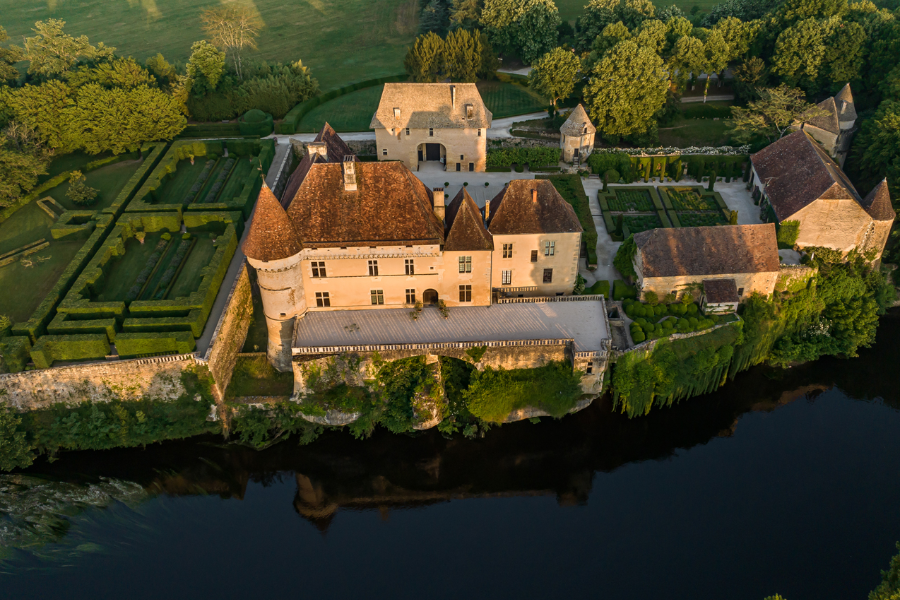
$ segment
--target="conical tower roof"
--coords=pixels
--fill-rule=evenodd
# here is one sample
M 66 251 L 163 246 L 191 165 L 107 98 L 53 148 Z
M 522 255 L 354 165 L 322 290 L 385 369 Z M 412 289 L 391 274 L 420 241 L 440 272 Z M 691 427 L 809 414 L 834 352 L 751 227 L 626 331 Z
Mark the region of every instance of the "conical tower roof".
M 284 259 L 299 253 L 303 248 L 301 241 L 285 211 L 268 186 L 263 182 L 248 235 L 243 244 L 243 252 L 248 258 L 266 262 Z
M 591 122 L 585 109 L 582 104 L 578 104 L 571 112 L 567 119 L 561 127 L 560 130 L 562 134 L 573 136 L 581 136 L 584 132 L 584 128 L 587 127 L 587 133 L 595 133 L 596 129 Z
M 891 221 L 897 216 L 892 206 L 888 189 L 887 179 L 883 179 L 866 197 L 862 203 L 863 207 L 872 218 L 877 221 Z

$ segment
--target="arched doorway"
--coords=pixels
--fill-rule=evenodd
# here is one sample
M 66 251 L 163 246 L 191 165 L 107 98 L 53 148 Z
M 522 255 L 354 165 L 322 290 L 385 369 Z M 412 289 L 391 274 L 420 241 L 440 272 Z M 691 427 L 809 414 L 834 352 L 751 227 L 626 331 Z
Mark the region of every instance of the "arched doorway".
M 438 294 L 434 289 L 428 289 L 423 292 L 423 304 L 428 305 L 434 305 L 438 303 Z
M 426 143 L 428 142 L 419 144 L 418 149 L 418 162 L 442 162 L 442 159 L 446 156 L 446 151 L 443 145 L 439 143 Z

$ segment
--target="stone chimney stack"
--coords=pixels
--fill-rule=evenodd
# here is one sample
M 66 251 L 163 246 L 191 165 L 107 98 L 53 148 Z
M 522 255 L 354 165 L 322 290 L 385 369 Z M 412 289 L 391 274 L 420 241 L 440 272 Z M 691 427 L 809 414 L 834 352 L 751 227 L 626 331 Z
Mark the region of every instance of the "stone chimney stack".
M 343 169 L 344 185 L 345 191 L 357 191 L 357 185 L 355 164 L 354 157 L 349 155 L 344 157 L 342 165 Z
M 455 108 L 455 100 L 456 96 L 455 91 L 455 86 L 451 84 L 450 88 L 451 98 L 451 106 L 454 110 Z
M 538 193 L 538 191 L 535 187 L 533 190 L 532 188 L 532 201 L 533 203 L 537 203 Z
M 310 157 L 313 158 L 315 154 L 319 154 L 327 161 L 327 146 L 325 142 L 311 142 L 307 144 L 307 150 Z
M 434 207 L 433 209 L 436 216 L 443 222 L 445 218 L 445 195 L 444 188 L 440 187 L 433 188 Z
M 485 203 L 484 214 L 484 218 L 485 224 L 486 226 L 490 217 L 490 199 L 487 199 Z

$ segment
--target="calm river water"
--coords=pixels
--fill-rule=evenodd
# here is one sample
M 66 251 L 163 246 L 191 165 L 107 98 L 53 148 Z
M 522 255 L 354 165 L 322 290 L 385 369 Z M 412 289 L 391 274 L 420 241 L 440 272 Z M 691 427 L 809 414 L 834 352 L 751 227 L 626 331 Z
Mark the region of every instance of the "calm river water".
M 883 318 L 877 345 L 854 360 L 827 360 L 787 371 L 758 369 L 745 373 L 719 392 L 632 421 L 612 413 L 604 402 L 560 421 L 525 422 L 493 429 L 483 440 L 445 439 L 433 431 L 413 438 L 380 433 L 361 443 L 342 433 L 330 433 L 306 448 L 289 441 L 262 452 L 222 444 L 215 438 L 118 451 L 71 453 L 0 481 L 0 598 L 193 598 L 334 597 L 439 598 L 557 597 L 760 600 L 776 591 L 790 600 L 865 599 L 886 567 L 900 537 L 900 317 Z

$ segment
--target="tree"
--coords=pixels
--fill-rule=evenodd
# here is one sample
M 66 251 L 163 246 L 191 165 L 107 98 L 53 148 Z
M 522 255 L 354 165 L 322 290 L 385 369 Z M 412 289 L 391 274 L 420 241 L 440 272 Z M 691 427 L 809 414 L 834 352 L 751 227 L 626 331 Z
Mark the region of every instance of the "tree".
M 50 156 L 32 129 L 13 121 L 7 127 L 0 138 L 0 207 L 6 207 L 16 203 L 35 186 L 40 175 L 46 174 Z
M 634 268 L 633 261 L 636 251 L 636 246 L 632 235 L 621 244 L 617 251 L 613 262 L 614 266 L 624 278 L 631 280 L 637 277 L 636 272 Z
M 795 85 L 801 84 L 809 88 L 817 78 L 826 53 L 826 42 L 832 28 L 827 22 L 823 22 L 816 19 L 806 19 L 782 31 L 777 39 L 773 59 L 773 72 L 783 77 L 788 84 Z
M 745 102 L 758 99 L 758 89 L 765 85 L 767 75 L 764 61 L 758 57 L 750 57 L 738 65 L 733 69 L 734 77 L 735 81 L 734 86 L 736 96 L 741 100 Z
M 881 572 L 882 580 L 880 584 L 869 594 L 868 600 L 900 600 L 900 552 L 890 560 L 889 569 Z M 896 548 L 900 551 L 900 543 L 898 543 Z
M 88 83 L 96 83 L 106 88 L 117 87 L 134 87 L 140 85 L 156 86 L 156 80 L 150 72 L 142 67 L 133 58 L 117 58 L 110 61 L 100 63 L 94 66 L 81 65 L 77 70 L 68 72 L 65 77 L 71 87 L 79 87 Z
M 661 58 L 649 48 L 641 48 L 632 39 L 619 43 L 594 66 L 584 92 L 593 122 L 606 135 L 626 135 L 645 132 L 654 124 L 653 116 L 665 104 L 668 86 L 666 72 Z
M 0 406 L 0 439 L 4 440 L 0 447 L 0 471 L 10 471 L 16 468 L 26 468 L 33 463 L 34 456 L 33 451 L 34 447 L 27 441 L 25 432 L 18 430 L 21 420 L 9 406 Z
M 761 29 L 762 23 L 758 21 L 744 22 L 737 18 L 733 17 L 727 17 L 718 21 L 711 30 L 718 32 L 723 38 L 729 49 L 728 62 L 733 62 L 745 56 L 749 51 Z
M 703 45 L 701 57 L 701 63 L 697 66 L 707 74 L 704 90 L 704 104 L 706 101 L 710 81 L 712 73 L 720 73 L 724 71 L 727 66 L 731 56 L 729 47 L 721 33 L 715 29 L 707 33 Z
M 471 33 L 464 29 L 457 29 L 447 35 L 445 42 L 445 74 L 454 81 L 465 82 L 473 82 L 477 80 L 482 61 L 482 52 L 480 36 L 478 32 Z
M 591 52 L 589 59 L 591 65 L 595 64 L 611 49 L 620 42 L 633 38 L 628 28 L 620 21 L 607 25 L 595 39 L 591 47 Z
M 616 12 L 620 0 L 591 0 L 584 8 L 584 13 L 577 19 L 577 48 L 583 51 L 591 48 L 595 40 L 608 25 L 617 21 Z
M 732 107 L 732 132 L 736 140 L 742 143 L 747 143 L 754 138 L 761 137 L 772 142 L 784 136 L 791 127 L 826 114 L 825 111 L 806 101 L 802 91 L 783 84 L 778 87 L 760 90 L 760 99 L 749 102 L 747 108 Z
M 69 179 L 69 186 L 65 196 L 76 205 L 85 207 L 94 205 L 99 190 L 87 186 L 85 177 L 79 169 L 71 172 Z
M 420 18 L 419 27 L 420 33 L 424 33 L 433 32 L 439 35 L 445 35 L 450 25 L 450 19 L 449 8 L 445 0 L 430 0 L 422 10 Z
M 102 42 L 96 47 L 90 45 L 87 36 L 72 37 L 63 32 L 65 21 L 50 18 L 46 21 L 38 21 L 33 29 L 36 35 L 24 40 L 24 59 L 30 62 L 28 73 L 48 77 L 58 76 L 69 70 L 81 59 L 94 59 L 101 60 L 111 58 L 116 48 L 104 46 Z
M 418 37 L 413 47 L 408 50 L 404 62 L 404 68 L 414 82 L 437 82 L 443 70 L 446 52 L 445 41 L 433 31 Z
M 76 130 L 80 145 L 88 153 L 95 154 L 106 151 L 118 153 L 138 150 L 144 142 L 171 139 L 185 128 L 186 120 L 176 99 L 160 90 L 145 85 L 129 89 L 119 88 L 105 89 L 96 84 L 88 84 L 77 91 L 77 106 L 71 119 Z
M 649 0 L 624 0 L 617 8 L 617 16 L 622 21 L 631 29 L 637 28 L 646 20 L 654 18 L 655 14 L 655 9 L 653 3 Z
M 535 62 L 529 76 L 529 86 L 545 97 L 550 98 L 555 108 L 559 100 L 564 100 L 569 97 L 574 89 L 576 79 L 580 66 L 580 59 L 572 52 L 560 47 L 548 52 Z
M 167 86 L 176 81 L 178 76 L 176 69 L 169 63 L 168 63 L 160 52 L 154 56 L 148 58 L 145 64 L 146 68 L 156 79 L 161 86 Z
M 199 96 L 215 90 L 225 70 L 225 53 L 221 51 L 205 40 L 192 43 L 191 55 L 186 67 L 187 75 L 193 92 Z
M 453 0 L 450 17 L 451 28 L 456 29 L 457 28 L 472 29 L 476 27 L 480 19 L 482 8 L 482 2 L 479 0 Z
M 254 6 L 244 4 L 231 3 L 222 6 L 208 9 L 201 14 L 201 20 L 204 29 L 214 45 L 230 55 L 239 80 L 243 79 L 242 55 L 248 50 L 253 50 L 257 48 L 256 39 L 263 24 Z
M 491 44 L 487 35 L 482 31 L 476 30 L 482 51 L 481 57 L 481 61 L 477 75 L 481 79 L 492 79 L 499 68 L 500 64 L 498 57 Z
M 493 44 L 517 53 L 526 64 L 530 64 L 555 46 L 557 41 L 557 29 L 560 22 L 558 11 L 552 0 L 486 0 L 481 17 L 481 22 Z
M 18 48 L 12 47 L 8 48 L 0 47 L 0 85 L 18 79 L 19 73 L 14 64 L 22 59 L 22 53 Z M 4 28 L 0 25 L 0 43 L 6 42 L 9 38 Z
M 831 35 L 827 41 L 825 53 L 823 60 L 825 81 L 829 83 L 842 83 L 859 78 L 865 62 L 864 57 L 867 35 L 861 24 L 843 21 L 835 26 Z
M 900 197 L 900 100 L 889 100 L 881 103 L 873 116 L 864 122 L 853 146 L 852 163 L 863 178 L 871 185 L 883 177 L 887 177 L 890 191 L 893 198 Z
M 73 128 L 70 122 L 70 111 L 74 104 L 72 91 L 63 81 L 51 80 L 39 86 L 27 84 L 18 89 L 7 89 L 3 95 L 3 101 L 10 109 L 15 120 L 35 130 L 42 141 L 48 146 L 64 153 L 78 148 L 78 139 L 73 133 Z

